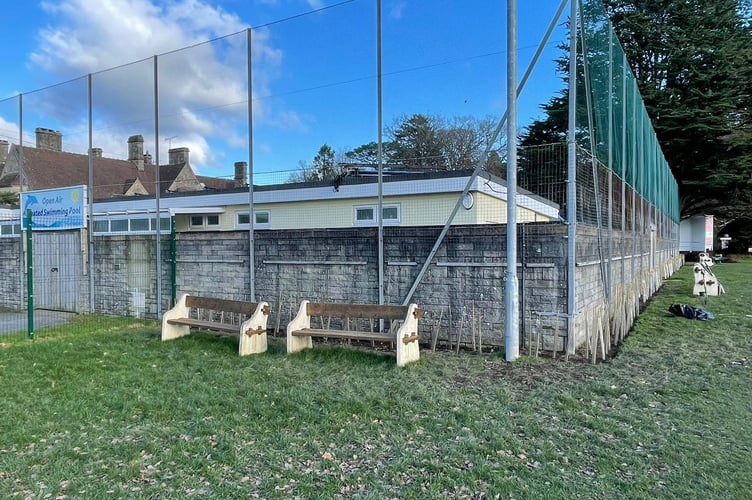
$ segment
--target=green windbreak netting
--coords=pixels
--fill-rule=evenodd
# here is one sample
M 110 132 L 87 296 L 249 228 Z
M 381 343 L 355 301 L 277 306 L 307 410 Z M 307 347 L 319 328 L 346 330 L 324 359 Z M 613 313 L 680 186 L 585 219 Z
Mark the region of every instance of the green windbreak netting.
M 600 0 L 582 0 L 581 7 L 582 24 L 580 41 L 588 87 L 586 91 L 587 105 L 591 113 L 589 123 L 592 128 L 592 135 L 587 145 L 598 159 L 659 210 L 675 222 L 679 222 L 679 209 L 678 186 L 664 157 L 647 111 L 639 92 L 637 81 L 630 68 L 623 50 Z

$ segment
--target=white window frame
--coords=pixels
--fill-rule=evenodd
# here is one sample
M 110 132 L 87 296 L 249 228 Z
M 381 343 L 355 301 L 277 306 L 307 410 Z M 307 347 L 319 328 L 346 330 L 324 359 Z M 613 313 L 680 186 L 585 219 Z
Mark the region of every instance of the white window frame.
M 187 214 L 189 218 L 188 221 L 190 230 L 219 230 L 221 227 L 221 214 Z M 209 217 L 217 217 L 217 223 L 209 223 Z M 201 225 L 194 224 L 194 218 L 198 219 L 199 217 L 201 220 Z
M 194 229 L 203 229 L 205 228 L 206 220 L 204 215 L 201 215 L 189 214 L 189 228 Z M 201 223 L 199 224 L 194 223 L 194 219 L 200 219 Z
M 0 232 L 0 237 L 5 238 L 16 238 L 21 236 L 23 231 L 21 229 L 21 221 L 8 220 L 0 221 L 0 225 L 4 227 L 10 227 L 10 233 L 3 234 L 1 229 Z
M 254 210 L 254 229 L 271 229 L 271 210 Z M 239 218 L 243 215 L 247 217 L 249 212 L 247 211 L 240 211 L 235 213 L 235 228 L 248 230 L 250 227 L 250 223 L 240 223 Z M 262 214 L 266 214 L 269 222 L 263 223 L 258 223 L 258 216 Z
M 370 226 L 377 225 L 377 221 L 375 215 L 377 211 L 377 207 L 374 205 L 358 205 L 353 207 L 353 226 Z M 365 210 L 370 210 L 372 216 L 368 219 L 359 219 L 358 216 L 359 211 L 363 211 Z
M 147 214 L 146 216 L 134 217 L 128 219 L 129 223 L 128 225 L 130 233 L 135 232 L 146 233 L 151 231 L 151 225 L 150 218 Z M 135 221 L 139 221 L 143 224 L 145 221 L 146 229 L 142 229 L 134 230 L 133 227 Z
M 259 210 L 254 212 L 254 229 L 269 229 L 271 226 L 271 214 L 270 210 Z M 262 214 L 266 215 L 268 221 L 264 222 L 259 222 L 258 217 Z
M 378 221 L 375 216 L 378 211 L 378 205 L 355 205 L 353 208 L 353 226 L 374 226 L 378 224 Z M 382 220 L 383 225 L 399 225 L 401 222 L 401 207 L 399 203 L 382 204 Z M 383 219 L 383 211 L 387 209 L 396 209 L 397 213 L 397 217 L 393 219 Z M 369 219 L 358 220 L 358 212 L 361 210 L 371 210 L 371 213 L 375 215 Z
M 235 215 L 235 227 L 238 229 L 248 229 L 250 224 L 250 219 L 249 214 L 246 210 L 246 212 L 236 212 Z M 246 216 L 244 217 L 248 219 L 248 222 L 241 222 L 240 219 L 241 216 Z
M 383 219 L 383 225 L 399 225 L 401 221 L 401 208 L 400 204 L 382 204 L 382 218 L 383 216 L 383 210 L 386 210 L 387 208 L 392 209 L 392 208 L 396 209 L 397 215 L 396 219 Z
M 219 228 L 221 225 L 221 219 L 219 214 L 208 214 L 204 216 L 205 222 L 205 226 L 208 228 Z M 216 217 L 216 222 L 214 223 L 209 221 L 211 217 Z
M 94 215 L 94 223 L 92 226 L 93 236 L 119 235 L 130 234 L 135 235 L 152 234 L 156 234 L 156 222 L 157 218 L 153 212 L 149 214 L 128 214 L 106 215 Z M 139 220 L 148 219 L 148 229 L 132 230 L 132 221 L 134 219 Z M 171 221 L 170 217 L 163 214 L 159 219 L 165 221 L 160 231 L 164 234 L 170 232 L 170 225 Z M 116 231 L 112 230 L 112 221 L 125 221 L 125 229 Z M 105 223 L 106 227 L 104 231 L 100 231 L 95 227 L 100 223 Z

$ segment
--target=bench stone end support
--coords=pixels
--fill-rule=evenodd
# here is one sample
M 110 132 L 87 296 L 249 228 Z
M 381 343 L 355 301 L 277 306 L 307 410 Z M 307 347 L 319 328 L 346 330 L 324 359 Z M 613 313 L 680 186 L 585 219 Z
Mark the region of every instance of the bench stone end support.
M 419 360 L 420 356 L 418 334 L 418 319 L 422 316 L 422 312 L 416 304 L 410 304 L 406 319 L 398 331 L 396 337 L 397 365 L 401 367 L 409 363 Z
M 186 298 L 189 294 L 182 294 L 180 298 L 174 307 L 163 314 L 162 323 L 162 331 L 161 340 L 164 341 L 170 340 L 189 335 L 190 333 L 190 327 L 186 325 L 177 325 L 168 323 L 168 320 L 186 317 L 188 314 L 188 308 L 186 305 Z
M 241 324 L 239 335 L 239 355 L 242 356 L 267 352 L 267 321 L 269 316 L 270 308 L 268 302 L 259 302 L 255 311 L 251 317 Z
M 310 349 L 313 345 L 311 336 L 293 336 L 291 332 L 310 328 L 310 317 L 307 311 L 308 300 L 303 300 L 296 316 L 286 327 L 287 345 L 287 354 L 300 351 L 304 349 Z
M 693 295 L 700 296 L 704 295 L 711 296 L 718 296 L 726 293 L 722 285 L 721 285 L 713 272 L 708 266 L 701 263 L 698 263 L 693 265 L 694 280 Z

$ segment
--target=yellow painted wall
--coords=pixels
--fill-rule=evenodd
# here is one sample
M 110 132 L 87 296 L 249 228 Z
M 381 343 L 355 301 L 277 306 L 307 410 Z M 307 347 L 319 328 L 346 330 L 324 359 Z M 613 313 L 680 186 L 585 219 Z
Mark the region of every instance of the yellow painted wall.
M 187 214 L 179 214 L 175 215 L 175 226 L 177 232 L 202 231 L 227 231 L 235 229 L 235 212 L 228 209 L 225 213 L 215 214 L 213 215 L 219 215 L 219 226 L 210 226 L 202 228 L 194 228 L 190 227 L 190 219 L 191 215 Z M 209 214 L 195 214 L 199 216 L 205 217 Z M 247 213 L 247 205 L 245 211 Z
M 271 229 L 326 228 L 345 228 L 354 227 L 355 214 L 354 210 L 356 206 L 377 206 L 378 202 L 377 198 L 365 198 L 361 199 L 327 200 L 265 204 L 254 205 L 256 211 L 269 210 Z M 432 195 L 388 197 L 384 198 L 384 205 L 400 205 L 400 225 L 409 226 L 443 225 L 456 202 L 457 194 L 430 194 Z M 474 206 L 471 210 L 460 209 L 455 219 L 454 224 L 478 224 L 477 211 Z M 224 215 L 228 221 L 222 223 L 222 227 L 234 226 L 236 212 L 247 212 L 247 206 L 232 206 L 227 208 Z
M 377 206 L 378 201 L 376 197 L 359 199 L 325 200 L 256 204 L 255 211 L 270 211 L 270 229 L 331 228 L 343 228 L 358 227 L 355 223 L 354 206 Z M 433 194 L 385 197 L 384 205 L 400 205 L 400 226 L 439 226 L 444 225 L 457 200 L 458 193 Z M 506 202 L 483 193 L 473 192 L 474 203 L 471 209 L 460 208 L 453 223 L 457 225 L 470 224 L 506 223 Z M 189 226 L 190 217 L 187 213 L 176 215 L 176 228 L 177 232 L 216 230 L 220 231 L 235 230 L 236 213 L 247 213 L 248 205 L 225 206 L 225 212 L 220 215 L 220 225 L 216 227 L 196 229 Z M 518 222 L 548 221 L 548 218 L 523 207 L 518 207 Z
M 506 224 L 507 220 L 507 206 L 506 202 L 489 195 L 482 193 L 473 193 L 475 200 L 475 205 L 478 210 L 478 223 L 482 224 L 489 223 L 497 223 Z M 546 222 L 550 221 L 550 217 L 518 205 L 517 210 L 517 223 L 536 222 Z

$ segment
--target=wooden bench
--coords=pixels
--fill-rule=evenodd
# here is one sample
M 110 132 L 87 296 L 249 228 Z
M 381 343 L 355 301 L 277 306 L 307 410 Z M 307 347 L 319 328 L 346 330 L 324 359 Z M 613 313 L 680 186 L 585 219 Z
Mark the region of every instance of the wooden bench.
M 694 280 L 693 295 L 702 296 L 718 296 L 725 293 L 723 286 L 719 282 L 717 278 L 709 266 L 701 263 L 697 263 L 693 265 Z
M 320 337 L 367 341 L 390 342 L 396 345 L 397 366 L 401 366 L 419 359 L 419 348 L 418 321 L 423 315 L 423 311 L 414 304 L 406 306 L 359 304 L 315 303 L 304 300 L 296 316 L 287 326 L 287 352 L 292 353 L 312 347 L 312 337 Z M 350 330 L 353 319 L 368 319 L 371 326 L 370 331 Z M 340 319 L 343 329 L 330 329 L 332 317 Z M 322 328 L 311 328 L 311 317 L 319 317 Z M 380 320 L 384 320 L 385 332 L 379 328 Z M 400 321 L 401 325 L 392 329 L 393 321 Z M 324 318 L 328 319 L 324 329 Z
M 183 294 L 173 308 L 164 313 L 162 320 L 162 342 L 188 335 L 191 328 L 210 331 L 224 335 L 239 336 L 239 352 L 240 356 L 265 352 L 267 348 L 267 322 L 270 312 L 269 304 L 265 302 L 254 303 L 250 302 L 219 299 Z
M 705 252 L 701 252 L 698 257 L 699 263 L 702 265 L 707 266 L 709 267 L 714 265 L 713 259 L 706 253 Z

